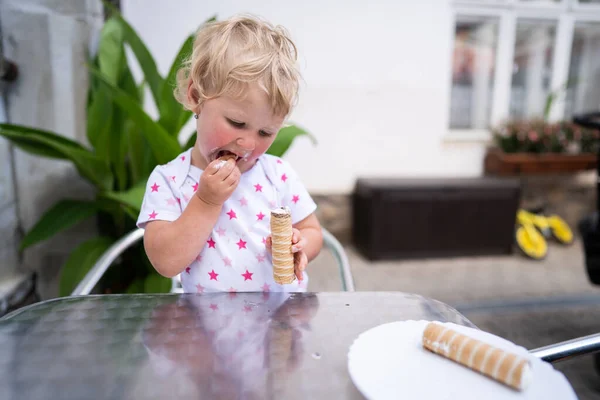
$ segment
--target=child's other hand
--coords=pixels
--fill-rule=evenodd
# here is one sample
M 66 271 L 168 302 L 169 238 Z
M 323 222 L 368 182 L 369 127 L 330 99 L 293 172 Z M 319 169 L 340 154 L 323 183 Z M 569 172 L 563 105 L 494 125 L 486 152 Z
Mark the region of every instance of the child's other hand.
M 299 281 L 303 281 L 303 271 L 305 270 L 308 263 L 308 258 L 304 250 L 307 241 L 298 229 L 293 228 L 292 243 L 292 251 L 294 255 L 294 260 L 295 274 Z M 268 251 L 271 253 L 272 245 L 272 239 L 270 234 L 266 240 L 265 244 Z
M 221 206 L 232 194 L 239 184 L 241 173 L 234 160 L 229 160 L 222 164 L 222 161 L 217 159 L 210 163 L 200 177 L 199 187 L 196 194 L 201 200 L 210 205 Z

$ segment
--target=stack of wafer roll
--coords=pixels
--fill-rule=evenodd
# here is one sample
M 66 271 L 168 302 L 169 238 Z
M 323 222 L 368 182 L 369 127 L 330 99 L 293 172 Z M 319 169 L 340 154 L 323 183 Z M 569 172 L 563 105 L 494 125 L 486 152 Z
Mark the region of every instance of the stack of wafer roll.
M 270 221 L 272 241 L 272 249 L 273 277 L 275 282 L 279 284 L 290 284 L 295 281 L 294 266 L 294 257 L 292 251 L 292 223 L 290 210 L 286 207 L 282 207 L 271 211 L 271 217 Z
M 524 357 L 487 344 L 481 341 L 462 334 L 443 324 L 432 322 L 425 327 L 422 339 L 423 347 L 504 384 L 516 390 L 523 390 L 529 385 L 531 378 L 531 367 L 528 360 Z

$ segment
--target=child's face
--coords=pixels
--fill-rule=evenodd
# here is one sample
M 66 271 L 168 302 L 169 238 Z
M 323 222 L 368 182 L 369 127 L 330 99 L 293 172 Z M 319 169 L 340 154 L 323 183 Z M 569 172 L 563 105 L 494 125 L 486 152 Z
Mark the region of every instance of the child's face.
M 238 156 L 237 165 L 242 173 L 250 169 L 255 163 L 258 157 L 265 153 L 272 143 L 283 123 L 284 117 L 273 115 L 271 107 L 266 93 L 255 84 L 250 84 L 242 99 L 225 96 L 205 101 L 200 108 L 196 126 L 197 132 L 197 139 L 194 154 L 194 164 L 204 170 L 209 163 L 226 153 L 233 153 Z

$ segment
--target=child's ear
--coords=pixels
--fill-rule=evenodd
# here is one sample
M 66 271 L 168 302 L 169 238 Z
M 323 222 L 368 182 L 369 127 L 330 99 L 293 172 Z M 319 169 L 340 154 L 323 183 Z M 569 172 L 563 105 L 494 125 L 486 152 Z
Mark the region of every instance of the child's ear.
M 194 87 L 192 79 L 189 80 L 189 81 L 187 93 L 188 101 L 189 104 L 193 106 L 191 111 L 197 114 L 198 114 L 200 110 L 199 103 L 199 94 L 196 88 Z

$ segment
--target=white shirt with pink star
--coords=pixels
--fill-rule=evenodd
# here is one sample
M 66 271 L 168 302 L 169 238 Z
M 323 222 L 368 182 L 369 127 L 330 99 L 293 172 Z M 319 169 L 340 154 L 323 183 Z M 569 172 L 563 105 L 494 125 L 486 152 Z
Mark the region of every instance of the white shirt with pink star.
M 181 280 L 184 291 L 190 293 L 215 292 L 245 292 L 266 291 L 305 292 L 308 282 L 308 273 L 304 272 L 303 281 L 296 281 L 288 285 L 278 285 L 273 279 L 271 256 L 265 247 L 266 238 L 270 233 L 270 210 L 280 206 L 290 207 L 293 224 L 303 220 L 316 210 L 316 205 L 290 164 L 280 158 L 265 154 L 259 158 L 254 167 L 242 174 L 238 186 L 232 195 L 224 204 L 220 215 L 205 245 L 196 258 L 181 274 Z M 191 164 L 191 148 L 166 164 L 155 167 L 148 180 L 140 213 L 137 222 L 137 227 L 144 228 L 147 222 L 155 220 L 174 221 L 179 217 L 198 188 L 200 177 L 203 171 Z

